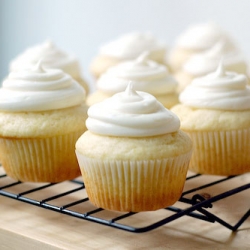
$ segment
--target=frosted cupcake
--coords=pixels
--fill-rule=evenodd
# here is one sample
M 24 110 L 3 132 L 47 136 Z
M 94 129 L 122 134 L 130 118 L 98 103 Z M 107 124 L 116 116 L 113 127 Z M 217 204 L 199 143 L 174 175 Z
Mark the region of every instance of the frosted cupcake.
M 21 54 L 11 61 L 9 68 L 10 68 L 10 72 L 13 71 L 18 71 L 24 69 L 29 69 L 34 66 L 39 62 L 37 61 L 43 60 L 43 67 L 45 68 L 60 69 L 71 76 L 74 79 L 83 86 L 87 95 L 89 88 L 86 82 L 82 77 L 80 68 L 79 63 L 76 57 L 61 50 L 51 41 L 47 41 L 42 44 L 37 45 L 27 49 Z
M 232 71 L 241 74 L 247 75 L 248 67 L 245 59 L 239 49 L 233 46 L 230 46 L 223 41 L 221 41 L 216 44 L 209 50 L 191 56 L 180 71 L 176 72 L 175 76 L 179 83 L 178 88 L 178 92 L 181 92 L 188 85 L 189 85 L 194 78 L 201 77 L 215 71 L 222 58 L 223 58 L 224 68 L 228 71 Z
M 140 56 L 137 59 L 124 62 L 112 67 L 98 79 L 97 84 L 97 91 L 90 95 L 88 97 L 86 101 L 89 106 L 101 101 L 111 96 L 116 93 L 121 92 L 125 90 L 129 81 L 132 81 L 135 89 L 140 91 L 144 91 L 149 93 L 155 96 L 157 100 L 161 102 L 167 109 L 178 103 L 178 95 L 176 90 L 178 85 L 172 76 L 168 73 L 168 69 L 163 65 L 157 63 L 153 61 L 147 59 L 149 53 L 145 52 Z
M 118 93 L 107 99 L 90 107 L 88 111 L 88 117 L 86 124 L 88 131 L 83 134 L 78 140 L 76 144 L 76 152 L 83 178 L 90 201 L 96 206 L 111 210 L 126 211 L 144 211 L 160 209 L 175 203 L 181 195 L 191 155 L 192 144 L 190 138 L 179 129 L 180 123 L 178 118 L 161 104 L 151 95 L 147 93 L 133 90 L 130 84 L 125 92 Z
M 175 42 L 174 47 L 170 53 L 168 61 L 171 71 L 175 72 L 181 69 L 182 67 L 188 60 L 192 55 L 211 49 L 217 42 L 222 41 L 231 46 L 233 42 L 231 37 L 219 26 L 213 22 L 209 22 L 205 23 L 202 23 L 194 25 L 190 25 L 185 31 L 178 36 Z
M 226 175 L 237 175 L 250 171 L 250 90 L 247 84 L 247 80 L 246 76 L 232 72 L 225 72 L 221 64 L 216 72 L 208 74 L 207 76 L 195 79 L 180 95 L 180 100 L 181 104 L 173 107 L 172 111 L 180 117 L 181 123 L 181 129 L 189 134 L 194 144 L 194 149 L 190 165 L 190 169 L 201 174 Z
M 101 47 L 97 56 L 93 60 L 90 66 L 90 71 L 93 76 L 97 79 L 101 76 L 100 75 L 107 71 L 107 69 L 121 62 L 128 60 L 132 60 L 136 58 L 144 52 L 149 50 L 149 58 L 154 61 L 155 61 L 161 64 L 165 64 L 166 46 L 160 41 L 155 38 L 151 33 L 134 32 L 122 36 L 113 41 L 106 44 Z
M 81 174 L 75 154 L 75 142 L 86 129 L 85 122 L 87 115 L 87 107 L 84 103 L 85 95 L 84 89 L 68 75 L 58 69 L 44 69 L 39 63 L 35 68 L 11 73 L 3 82 L 0 92 L 0 156 L 1 162 L 7 174 L 14 179 L 26 182 L 58 182 L 75 178 Z

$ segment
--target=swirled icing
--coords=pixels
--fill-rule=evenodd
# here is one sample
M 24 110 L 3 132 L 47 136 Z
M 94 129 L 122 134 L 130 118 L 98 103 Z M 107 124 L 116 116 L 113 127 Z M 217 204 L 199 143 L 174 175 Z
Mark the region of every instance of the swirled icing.
M 7 78 L 3 82 L 2 87 L 0 90 L 0 110 L 3 111 L 17 112 L 24 111 L 43 111 L 66 108 L 82 104 L 85 99 L 85 90 L 67 74 L 58 69 L 44 69 L 39 62 L 36 66 L 29 70 L 24 70 L 11 72 Z
M 10 66 L 10 71 L 17 71 L 21 69 L 28 69 L 35 66 L 39 60 L 43 60 L 43 67 L 46 68 L 62 69 L 65 73 L 69 74 L 73 77 L 76 78 L 80 76 L 80 69 L 79 64 L 77 58 L 64 52 L 57 47 L 52 41 L 48 40 L 41 44 L 37 45 L 27 49 L 21 54 L 11 61 Z
M 186 87 L 179 97 L 180 102 L 188 106 L 199 108 L 217 109 L 224 110 L 243 110 L 250 109 L 250 90 L 247 84 L 247 79 L 245 75 L 234 73 L 236 72 L 226 72 L 222 64 L 220 64 L 216 71 L 207 75 L 206 76 L 194 79 L 190 85 Z
M 166 67 L 155 62 L 147 59 L 149 53 L 145 52 L 136 59 L 124 62 L 112 67 L 98 79 L 97 84 L 97 88 L 101 91 L 108 94 L 113 94 L 124 91 L 126 89 L 128 81 L 133 81 L 134 89 L 147 92 L 153 95 L 157 95 L 161 94 L 172 93 L 177 89 L 177 83 L 171 75 L 170 76 Z
M 195 54 L 189 58 L 189 60 L 184 64 L 183 69 L 186 72 L 193 75 L 194 76 L 202 76 L 211 72 L 215 71 L 221 59 L 223 58 L 224 67 L 228 67 L 232 68 L 233 67 L 237 68 L 237 65 L 245 65 L 245 61 L 240 51 L 235 47 L 233 45 L 222 40 L 218 42 L 212 47 L 209 50 Z
M 133 59 L 139 56 L 142 52 L 147 51 L 151 52 L 149 54 L 160 51 L 165 51 L 165 47 L 162 42 L 158 41 L 151 33 L 134 32 L 122 36 L 115 40 L 108 43 L 104 45 L 100 48 L 100 54 L 114 57 L 122 59 Z
M 177 116 L 168 110 L 151 95 L 145 92 L 137 92 L 133 90 L 131 83 L 130 83 L 124 92 L 118 93 L 100 103 L 95 104 L 90 107 L 88 111 L 88 118 L 86 122 L 87 128 L 92 132 L 98 134 L 112 136 L 136 137 L 155 136 L 178 131 L 180 126 L 180 122 Z
M 204 50 L 208 49 L 214 45 L 217 42 L 222 39 L 224 40 L 228 40 L 229 38 L 228 36 L 216 23 L 212 22 L 208 22 L 206 23 L 202 23 L 194 25 L 190 25 L 178 38 L 177 36 L 176 45 L 177 46 L 183 48 L 197 50 Z

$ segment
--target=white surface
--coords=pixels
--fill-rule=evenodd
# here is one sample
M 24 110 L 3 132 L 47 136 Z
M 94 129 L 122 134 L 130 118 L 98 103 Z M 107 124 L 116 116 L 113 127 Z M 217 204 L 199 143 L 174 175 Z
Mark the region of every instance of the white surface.
M 45 39 L 50 38 L 60 47 L 66 51 L 72 52 L 78 56 L 82 66 L 83 74 L 86 78 L 90 79 L 88 68 L 91 60 L 97 53 L 98 49 L 102 44 L 112 40 L 122 34 L 133 31 L 150 31 L 157 37 L 163 40 L 171 47 L 177 35 L 181 32 L 190 24 L 212 20 L 218 23 L 234 37 L 248 58 L 250 58 L 250 30 L 248 26 L 250 19 L 250 0 L 211 0 L 207 1 L 189 0 L 87 0 L 45 0 L 41 1 L 27 0 L 0 0 L 0 80 L 8 74 L 8 65 L 11 59 L 28 47 L 38 43 L 42 43 Z

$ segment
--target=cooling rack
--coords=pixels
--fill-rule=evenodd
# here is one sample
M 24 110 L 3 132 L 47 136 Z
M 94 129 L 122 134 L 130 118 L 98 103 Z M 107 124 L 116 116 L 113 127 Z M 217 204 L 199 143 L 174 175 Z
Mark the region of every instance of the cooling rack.
M 189 174 L 186 180 L 184 191 L 178 202 L 173 205 L 157 211 L 133 213 L 134 212 L 114 212 L 95 207 L 89 202 L 83 181 L 79 178 L 73 180 L 60 183 L 23 183 L 12 179 L 5 174 L 3 168 L 0 166 L 0 195 L 46 209 L 52 210 L 56 212 L 97 223 L 118 229 L 136 233 L 146 232 L 152 230 L 185 216 L 189 216 L 195 219 L 213 223 L 217 222 L 230 230 L 235 231 L 244 223 L 250 215 L 250 193 L 245 193 L 250 191 L 250 183 L 241 181 L 233 181 L 243 177 L 245 176 L 230 176 L 226 177 L 216 176 L 206 176 L 198 174 Z M 237 202 L 240 199 L 249 199 L 249 207 L 244 211 L 239 211 L 241 214 L 233 224 L 221 216 L 217 216 L 216 204 L 220 203 L 220 207 L 227 206 L 222 204 L 227 199 L 235 197 L 240 194 L 242 195 L 230 203 L 236 207 L 231 209 L 237 209 Z M 228 186 L 233 187 L 228 191 Z M 145 221 L 145 214 L 148 219 Z M 143 213 L 143 219 L 140 217 Z

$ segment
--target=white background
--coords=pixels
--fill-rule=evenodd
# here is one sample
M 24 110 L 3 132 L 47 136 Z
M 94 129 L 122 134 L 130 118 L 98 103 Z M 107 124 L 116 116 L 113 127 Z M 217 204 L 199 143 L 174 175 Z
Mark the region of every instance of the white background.
M 8 74 L 8 65 L 11 59 L 28 47 L 44 42 L 48 38 L 52 39 L 62 50 L 74 53 L 79 58 L 85 78 L 91 80 L 88 70 L 91 59 L 97 54 L 99 46 L 105 43 L 116 38 L 120 35 L 133 31 L 150 31 L 157 37 L 163 40 L 171 48 L 177 35 L 181 32 L 186 29 L 188 25 L 198 23 L 210 21 L 215 21 L 235 38 L 247 58 L 250 58 L 250 0 L 244 0 L 128 0 L 23 0 L 0 0 L 0 79 L 2 79 Z

